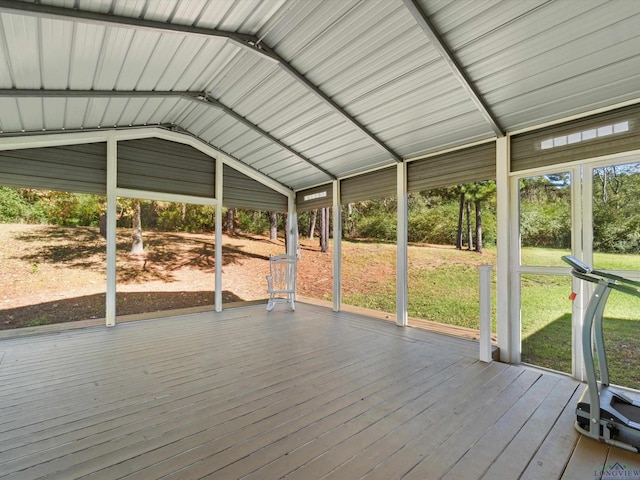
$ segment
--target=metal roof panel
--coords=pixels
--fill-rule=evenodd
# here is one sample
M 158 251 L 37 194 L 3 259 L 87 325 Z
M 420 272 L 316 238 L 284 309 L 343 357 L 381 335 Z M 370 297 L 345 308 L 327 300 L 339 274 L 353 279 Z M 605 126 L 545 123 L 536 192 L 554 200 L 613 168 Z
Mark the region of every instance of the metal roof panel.
M 326 176 L 277 143 L 298 150 L 299 154 L 339 177 L 395 163 L 394 156 L 410 157 L 495 136 L 493 128 L 435 46 L 402 0 L 332 1 L 274 0 L 164 1 L 131 0 L 24 0 L 31 12 L 5 8 L 0 15 L 0 88 L 54 89 L 56 97 L 0 97 L 0 129 L 9 132 L 88 128 L 112 125 L 172 123 L 296 189 L 326 180 Z M 609 1 L 417 0 L 447 48 L 503 126 L 510 131 L 625 101 L 640 100 L 640 1 Z M 192 98 L 124 96 L 127 91 L 171 91 L 204 92 L 228 111 Z M 199 27 L 254 34 L 257 47 L 242 47 L 244 41 L 189 32 Z M 112 98 L 65 98 L 64 89 L 120 91 Z M 74 10 L 65 18 L 41 11 L 46 4 Z M 154 28 L 134 24 L 140 20 L 160 22 Z M 271 47 L 275 53 L 263 55 L 252 48 Z M 289 64 L 303 76 L 303 81 L 289 71 Z M 93 13 L 90 18 L 79 18 L 85 10 Z M 182 25 L 185 32 L 165 29 Z M 118 26 L 118 16 L 131 18 Z
M 89 102 L 89 98 L 67 98 L 65 106 L 65 114 L 62 128 L 69 130 L 78 129 L 85 126 L 83 122 L 85 117 Z
M 69 73 L 71 62 L 72 43 L 74 30 L 72 23 L 44 18 L 40 20 L 41 24 L 41 43 L 42 49 L 41 58 L 42 80 L 41 87 L 49 89 L 64 89 L 68 87 L 69 83 Z
M 115 15 L 134 17 L 139 17 L 142 15 L 146 8 L 150 8 L 148 4 L 151 3 L 160 3 L 164 4 L 169 3 L 168 0 L 164 0 L 163 2 L 149 2 L 146 0 L 112 0 L 112 7 L 110 7 L 110 11 Z
M 0 88 L 12 88 L 15 86 L 10 67 L 8 46 L 6 40 L 4 23 L 10 21 L 7 17 L 11 16 L 1 13 L 0 14 L 0 66 L 3 66 L 0 69 Z
M 79 23 L 74 25 L 74 38 L 71 49 L 70 65 L 68 87 L 73 89 L 86 90 L 94 88 L 95 73 L 100 62 L 102 45 L 105 39 L 107 29 L 103 26 L 91 25 L 84 23 Z
M 54 130 L 59 129 L 61 124 L 64 124 L 64 120 L 66 108 L 66 99 L 62 97 L 60 98 L 52 98 L 42 99 L 43 119 L 43 128 L 47 130 Z
M 0 132 L 19 132 L 23 130 L 23 125 L 20 116 L 20 112 L 18 106 L 18 99 L 2 97 L 0 100 Z
M 7 48 L 7 54 L 4 59 L 10 64 L 2 67 L 11 72 L 16 88 L 40 88 L 42 78 L 39 48 L 40 32 L 38 18 L 13 15 L 3 15 L 2 32 Z
M 456 1 L 441 2 L 437 7 L 429 2 L 422 3 L 445 40 L 503 124 L 511 130 L 530 126 L 620 101 L 634 99 L 640 97 L 640 87 L 632 87 L 640 64 L 639 39 L 640 3 L 622 1 L 605 3 L 592 0 L 580 2 L 471 2 L 466 5 Z
M 200 27 L 221 29 L 231 31 L 240 31 L 254 34 L 264 25 L 265 21 L 269 19 L 278 12 L 286 0 L 271 0 L 267 2 L 260 0 L 219 0 L 214 2 L 208 2 L 198 17 L 196 25 Z
M 44 130 L 43 109 L 43 99 L 37 98 L 21 98 L 17 100 L 19 112 L 19 117 L 22 123 L 22 129 L 31 132 L 36 132 Z

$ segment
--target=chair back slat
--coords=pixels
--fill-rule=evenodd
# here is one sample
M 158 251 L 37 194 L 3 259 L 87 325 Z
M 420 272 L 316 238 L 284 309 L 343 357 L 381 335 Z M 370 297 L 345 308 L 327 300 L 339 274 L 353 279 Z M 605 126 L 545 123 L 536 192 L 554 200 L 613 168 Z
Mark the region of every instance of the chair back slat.
M 291 303 L 292 309 L 295 309 L 294 299 L 296 284 L 296 258 L 288 255 L 279 255 L 270 258 L 270 274 L 267 278 L 268 285 L 267 289 L 270 296 L 267 310 L 272 310 L 276 302 L 283 301 Z

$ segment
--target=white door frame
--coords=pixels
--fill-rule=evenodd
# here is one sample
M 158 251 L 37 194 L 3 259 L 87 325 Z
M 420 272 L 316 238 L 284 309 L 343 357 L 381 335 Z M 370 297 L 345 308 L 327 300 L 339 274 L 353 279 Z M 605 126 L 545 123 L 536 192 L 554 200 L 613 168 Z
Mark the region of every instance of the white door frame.
M 511 173 L 509 186 L 510 192 L 510 269 L 513 274 L 510 279 L 510 320 L 512 324 L 512 346 L 511 361 L 517 363 L 521 361 L 521 291 L 520 286 L 522 274 L 570 275 L 570 267 L 521 266 L 520 231 L 519 179 L 555 173 L 571 173 L 571 218 L 572 222 L 571 245 L 571 255 L 589 264 L 593 264 L 593 211 L 592 207 L 593 193 L 593 168 L 616 165 L 640 161 L 640 150 L 569 163 L 559 164 Z M 582 352 L 581 333 L 582 321 L 591 292 L 590 285 L 573 278 L 572 289 L 577 295 L 572 307 L 572 375 L 579 380 L 585 380 Z

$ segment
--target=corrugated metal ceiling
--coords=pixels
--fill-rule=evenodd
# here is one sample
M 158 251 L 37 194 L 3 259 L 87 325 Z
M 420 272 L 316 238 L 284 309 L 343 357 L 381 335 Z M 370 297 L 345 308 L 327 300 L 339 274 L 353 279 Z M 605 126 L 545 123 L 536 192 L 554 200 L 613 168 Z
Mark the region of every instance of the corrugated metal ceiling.
M 633 0 L 527 0 L 269 0 L 103 0 L 0 0 L 0 138 L 14 133 L 71 130 L 113 126 L 174 125 L 295 190 L 395 163 L 399 160 L 491 138 L 496 134 L 486 115 L 508 132 L 618 103 L 640 99 L 640 2 Z M 409 8 L 417 5 L 452 58 L 446 58 L 427 35 Z M 488 107 L 485 115 L 467 92 L 473 88 Z M 464 86 L 452 71 L 452 62 L 457 64 L 470 83 Z

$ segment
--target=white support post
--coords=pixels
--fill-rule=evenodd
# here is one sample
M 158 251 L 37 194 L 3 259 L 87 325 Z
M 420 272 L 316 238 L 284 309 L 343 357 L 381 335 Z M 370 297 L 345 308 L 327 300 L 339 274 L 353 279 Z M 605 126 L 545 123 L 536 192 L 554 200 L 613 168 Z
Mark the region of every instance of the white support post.
M 589 264 L 593 264 L 593 208 L 592 204 L 593 198 L 593 168 L 589 165 L 579 165 L 573 167 L 571 171 L 571 189 L 572 227 L 572 255 Z M 592 284 L 571 276 L 572 290 L 578 295 L 572 303 L 572 341 L 573 363 L 572 372 L 574 377 L 580 381 L 586 381 L 586 374 L 582 341 L 582 329 L 584 318 L 592 291 Z M 578 181 L 582 177 L 582 182 Z
M 287 255 L 297 257 L 298 245 L 297 212 L 295 204 L 295 195 L 289 195 L 288 200 L 288 210 L 286 230 L 287 240 L 286 239 L 287 247 Z
M 396 292 L 397 301 L 396 310 L 396 324 L 399 326 L 408 326 L 408 204 L 407 181 L 407 165 L 405 161 L 397 164 L 397 239 Z
M 216 312 L 222 312 L 222 226 L 223 184 L 223 162 L 221 158 L 217 158 L 215 169 L 215 196 L 217 203 L 215 211 L 215 234 L 214 253 L 215 275 L 214 307 Z
M 480 333 L 479 346 L 479 359 L 484 362 L 492 362 L 491 333 L 491 277 L 492 265 L 479 265 L 479 301 L 480 305 L 479 326 Z
M 115 326 L 116 322 L 116 241 L 117 185 L 117 143 L 113 133 L 108 136 L 107 143 L 107 173 L 106 186 L 107 202 L 106 251 L 106 291 L 105 322 L 106 326 Z
M 298 229 L 297 212 L 295 202 L 295 195 L 292 194 L 288 196 L 288 210 L 286 230 L 287 240 L 287 255 L 297 259 L 298 247 Z M 296 299 L 297 283 L 296 279 L 297 269 L 294 264 L 289 264 L 289 271 L 287 276 L 289 283 L 286 287 L 290 290 L 294 290 L 293 297 L 294 302 Z
M 337 312 L 341 311 L 342 299 L 341 295 L 342 291 L 342 271 L 341 267 L 342 263 L 342 206 L 340 200 L 340 185 L 338 179 L 333 182 L 333 311 Z
M 498 346 L 500 350 L 500 360 L 509 363 L 519 363 L 519 346 L 514 349 L 513 340 L 514 336 L 520 337 L 514 331 L 519 323 L 519 319 L 512 319 L 510 314 L 511 302 L 511 230 L 510 181 L 509 177 L 510 167 L 509 136 L 496 138 L 496 181 L 497 203 L 497 260 L 496 283 L 496 302 Z

